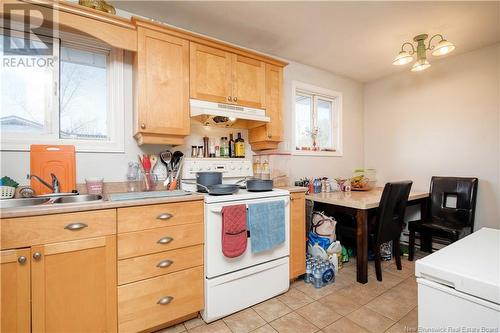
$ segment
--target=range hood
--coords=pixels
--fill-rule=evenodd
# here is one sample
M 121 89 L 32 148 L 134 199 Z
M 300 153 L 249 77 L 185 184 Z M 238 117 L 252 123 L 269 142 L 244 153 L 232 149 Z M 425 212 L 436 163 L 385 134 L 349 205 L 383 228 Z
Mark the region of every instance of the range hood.
M 251 108 L 228 104 L 211 102 L 193 99 L 190 99 L 190 111 L 191 117 L 201 121 L 204 125 L 224 127 L 232 127 L 251 128 L 263 125 L 264 124 L 270 122 L 270 118 L 266 116 L 264 109 Z

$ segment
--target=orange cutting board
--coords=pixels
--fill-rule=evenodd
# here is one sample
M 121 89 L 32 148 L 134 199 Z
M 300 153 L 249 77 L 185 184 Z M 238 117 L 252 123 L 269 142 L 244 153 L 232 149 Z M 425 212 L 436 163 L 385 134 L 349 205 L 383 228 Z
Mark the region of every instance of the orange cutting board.
M 76 177 L 75 148 L 71 145 L 31 145 L 30 150 L 30 174 L 39 176 L 49 184 L 52 182 L 50 173 L 54 173 L 59 180 L 61 192 L 70 192 L 76 189 Z M 52 191 L 33 177 L 31 180 L 31 185 L 37 195 L 51 193 Z

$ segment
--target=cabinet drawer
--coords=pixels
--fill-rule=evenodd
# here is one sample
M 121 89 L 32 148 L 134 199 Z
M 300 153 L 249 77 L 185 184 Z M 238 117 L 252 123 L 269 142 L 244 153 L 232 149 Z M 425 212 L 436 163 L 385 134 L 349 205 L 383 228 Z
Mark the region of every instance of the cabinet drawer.
M 118 287 L 118 325 L 120 333 L 127 332 L 138 332 L 196 312 L 203 308 L 203 266 L 173 273 Z M 166 304 L 160 304 L 162 298 Z
M 1 224 L 1 249 L 25 247 L 41 244 L 81 239 L 106 235 L 111 235 L 116 233 L 116 211 L 113 209 L 95 211 L 48 215 L 32 217 L 26 217 L 6 219 L 2 219 Z
M 199 222 L 203 221 L 203 201 L 191 201 L 189 202 L 184 202 L 143 206 L 135 207 L 119 208 L 117 213 L 118 227 L 118 233 L 128 232 L 170 226 Z
M 118 258 L 122 259 L 144 255 L 161 252 L 203 243 L 203 224 L 199 223 L 189 224 L 169 227 L 157 228 L 148 230 L 119 234 L 118 237 Z
M 118 284 L 120 285 L 145 279 L 194 267 L 203 265 L 203 245 L 199 245 L 142 256 L 118 261 Z

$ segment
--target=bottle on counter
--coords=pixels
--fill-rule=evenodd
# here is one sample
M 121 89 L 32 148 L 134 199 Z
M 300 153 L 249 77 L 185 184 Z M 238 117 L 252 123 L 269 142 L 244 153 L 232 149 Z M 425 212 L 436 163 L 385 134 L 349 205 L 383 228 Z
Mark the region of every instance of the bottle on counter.
M 209 157 L 209 139 L 206 135 L 204 138 L 203 136 L 203 157 L 205 158 Z
M 221 154 L 220 152 L 221 157 L 225 158 L 229 157 L 229 147 L 228 138 L 226 137 L 222 137 L 221 140 Z
M 241 136 L 241 134 L 242 133 L 238 132 L 238 136 L 236 140 L 235 141 L 235 157 L 238 158 L 244 158 L 245 156 L 245 144 L 244 140 Z
M 209 141 L 208 157 L 213 158 L 215 157 L 215 140 L 214 138 L 210 138 Z
M 220 156 L 221 158 L 221 153 L 220 149 L 221 145 L 220 141 L 218 139 L 214 139 L 215 141 L 215 157 L 219 158 Z
M 233 133 L 230 133 L 228 145 L 229 149 L 229 157 L 232 158 L 236 157 L 235 154 L 235 142 L 233 137 Z
M 270 171 L 268 159 L 263 157 L 263 162 L 261 162 L 261 179 L 264 180 L 270 180 Z

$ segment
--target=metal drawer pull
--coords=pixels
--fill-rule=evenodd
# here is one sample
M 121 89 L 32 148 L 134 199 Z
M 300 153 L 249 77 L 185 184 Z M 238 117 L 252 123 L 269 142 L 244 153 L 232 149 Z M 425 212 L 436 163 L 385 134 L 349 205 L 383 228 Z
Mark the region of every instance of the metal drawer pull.
M 18 259 L 19 264 L 25 264 L 27 260 L 28 259 L 24 256 L 20 256 Z
M 168 213 L 163 213 L 157 216 L 158 221 L 159 220 L 167 220 L 173 217 L 175 215 Z
M 166 305 L 172 302 L 173 300 L 175 298 L 171 296 L 168 296 L 160 298 L 160 300 L 156 303 L 162 305 Z
M 167 244 L 173 241 L 174 239 L 170 237 L 167 236 L 162 238 L 157 241 L 158 244 Z
M 79 230 L 88 227 L 88 225 L 84 223 L 72 223 L 67 225 L 63 228 L 65 229 L 73 231 Z
M 35 252 L 33 255 L 33 259 L 36 261 L 37 261 L 41 260 L 42 256 L 43 255 L 39 252 Z
M 158 268 L 166 268 L 173 264 L 173 261 L 167 259 L 165 260 L 160 261 L 157 265 Z

